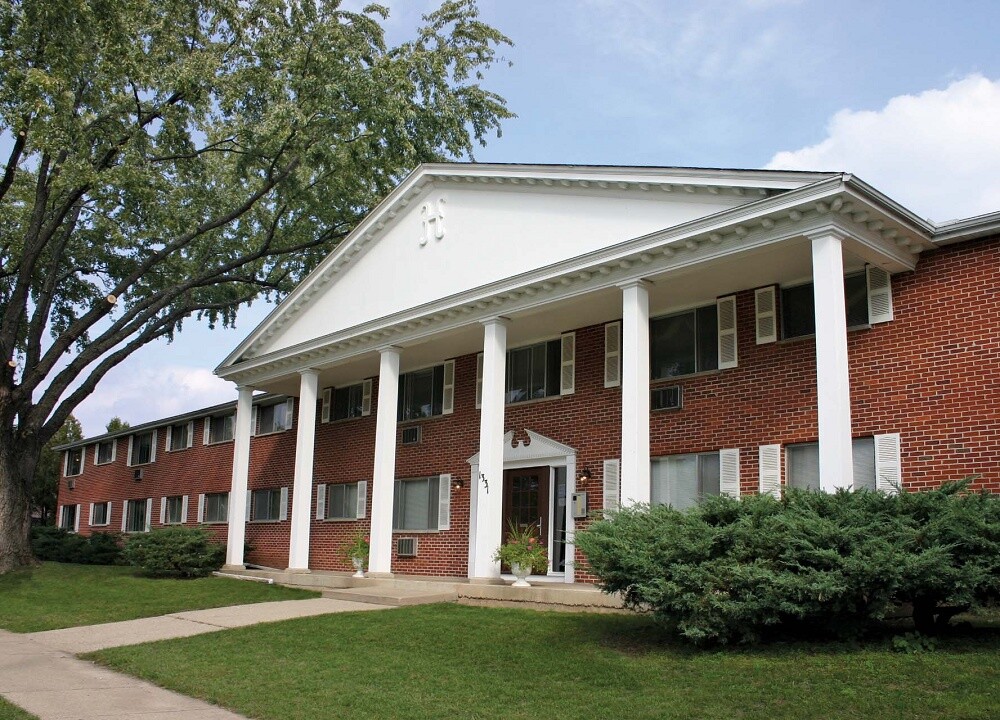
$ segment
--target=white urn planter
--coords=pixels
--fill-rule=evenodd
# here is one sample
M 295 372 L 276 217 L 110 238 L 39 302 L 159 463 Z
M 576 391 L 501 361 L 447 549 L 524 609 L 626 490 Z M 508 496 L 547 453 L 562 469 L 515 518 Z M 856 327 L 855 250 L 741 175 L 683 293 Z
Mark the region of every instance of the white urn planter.
M 364 569 L 364 559 L 355 557 L 351 558 L 353 566 L 355 570 L 353 577 L 360 578 L 365 578 Z
M 531 566 L 523 566 L 517 563 L 511 563 L 511 570 L 516 579 L 512 585 L 512 587 L 531 587 L 530 583 L 528 583 L 526 579 L 530 574 L 531 570 Z

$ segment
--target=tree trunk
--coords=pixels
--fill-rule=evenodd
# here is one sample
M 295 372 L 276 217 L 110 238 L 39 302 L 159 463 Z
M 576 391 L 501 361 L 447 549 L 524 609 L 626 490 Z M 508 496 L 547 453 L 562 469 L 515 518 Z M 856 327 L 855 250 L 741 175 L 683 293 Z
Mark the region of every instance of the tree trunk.
M 16 447 L 10 435 L 0 435 L 0 574 L 34 564 L 35 560 L 30 545 L 31 484 L 40 453 L 39 447 Z

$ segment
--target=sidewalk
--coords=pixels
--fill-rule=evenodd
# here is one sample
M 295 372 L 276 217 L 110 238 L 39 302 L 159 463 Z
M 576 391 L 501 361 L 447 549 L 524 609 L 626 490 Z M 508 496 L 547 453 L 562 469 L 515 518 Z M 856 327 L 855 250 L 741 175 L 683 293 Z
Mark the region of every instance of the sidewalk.
M 170 718 L 189 720 L 242 720 L 240 716 L 205 702 L 181 695 L 76 658 L 74 654 L 106 648 L 195 635 L 266 622 L 341 612 L 386 609 L 378 605 L 322 598 L 243 605 L 177 613 L 158 617 L 26 634 L 15 634 L 0 630 L 0 695 L 43 720 L 166 720 Z

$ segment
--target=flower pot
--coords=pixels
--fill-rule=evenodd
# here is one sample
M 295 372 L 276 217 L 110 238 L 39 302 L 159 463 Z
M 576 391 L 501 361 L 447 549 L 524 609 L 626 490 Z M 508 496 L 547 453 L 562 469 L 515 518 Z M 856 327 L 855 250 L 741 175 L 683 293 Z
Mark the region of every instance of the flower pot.
M 364 570 L 364 558 L 355 557 L 351 558 L 353 566 L 355 570 L 353 577 L 361 578 L 365 577 Z
M 523 566 L 517 563 L 511 563 L 511 570 L 516 579 L 512 586 L 515 587 L 530 587 L 530 584 L 525 580 L 530 574 L 532 569 L 531 565 Z

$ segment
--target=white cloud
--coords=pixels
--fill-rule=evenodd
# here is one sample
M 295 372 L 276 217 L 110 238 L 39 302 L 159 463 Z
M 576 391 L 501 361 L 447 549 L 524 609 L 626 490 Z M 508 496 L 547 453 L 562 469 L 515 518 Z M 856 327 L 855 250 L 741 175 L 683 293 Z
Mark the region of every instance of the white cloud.
M 769 168 L 852 172 L 922 216 L 941 222 L 1000 210 L 1000 83 L 975 74 L 952 83 L 943 90 L 929 90 L 916 95 L 903 95 L 892 98 L 882 109 L 873 111 L 840 110 L 827 125 L 827 137 L 815 145 L 776 153 L 768 163 Z

